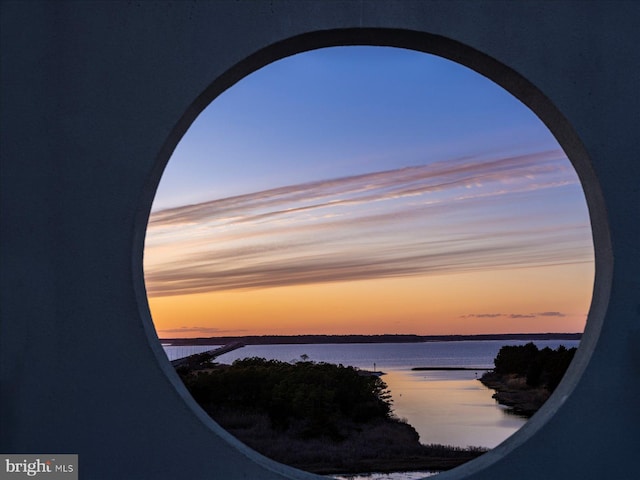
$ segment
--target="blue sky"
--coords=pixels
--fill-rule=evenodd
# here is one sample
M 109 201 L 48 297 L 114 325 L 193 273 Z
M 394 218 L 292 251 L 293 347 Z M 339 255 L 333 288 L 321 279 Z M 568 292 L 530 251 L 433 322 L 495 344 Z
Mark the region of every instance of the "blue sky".
M 151 301 L 153 315 L 167 331 L 210 332 L 222 324 L 247 322 L 242 331 L 268 332 L 246 308 L 251 304 L 276 326 L 276 319 L 290 314 L 277 310 L 292 297 L 299 300 L 290 310 L 301 319 L 301 330 L 284 320 L 287 332 L 318 333 L 324 324 L 313 323 L 304 307 L 329 285 L 340 284 L 341 292 L 382 291 L 402 299 L 402 309 L 415 302 L 403 325 L 403 332 L 429 333 L 428 326 L 415 326 L 418 319 L 438 317 L 440 333 L 464 330 L 451 319 L 531 319 L 510 331 L 550 331 L 559 318 L 573 323 L 558 324 L 556 331 L 582 329 L 591 296 L 593 257 L 588 216 L 582 190 L 572 166 L 549 131 L 532 112 L 502 88 L 469 69 L 439 57 L 402 49 L 375 47 L 340 47 L 311 51 L 275 62 L 244 78 L 212 102 L 195 121 L 177 147 L 165 171 L 155 199 L 146 239 L 145 272 L 149 298 L 174 297 L 175 305 Z M 461 301 L 451 287 L 440 296 L 458 305 L 430 307 L 403 295 L 429 283 L 433 277 L 452 279 L 457 275 L 475 275 L 475 284 L 496 282 L 494 303 Z M 197 303 L 192 296 L 242 291 L 239 305 L 222 308 L 213 319 L 195 311 L 186 325 L 178 326 L 170 317 Z M 354 333 L 362 333 L 376 308 L 374 304 L 352 313 Z M 500 300 L 507 270 L 519 279 L 510 295 L 521 303 Z M 381 316 L 378 333 L 389 333 Z M 506 331 L 508 324 L 494 324 L 493 330 Z M 560 281 L 554 294 L 548 293 L 548 286 Z M 581 277 L 568 288 L 566 278 Z M 337 319 L 344 311 L 324 315 Z M 212 298 L 214 306 L 228 302 Z M 388 315 L 397 315 L 398 304 Z
M 558 149 L 555 140 L 537 117 L 501 87 L 467 68 L 439 57 L 409 50 L 386 47 L 334 47 L 307 52 L 273 63 L 246 77 L 221 95 L 198 118 L 178 145 L 166 170 L 154 204 L 154 210 L 269 188 L 273 186 L 307 182 L 328 177 L 343 176 L 417 165 L 467 156 L 504 155 Z

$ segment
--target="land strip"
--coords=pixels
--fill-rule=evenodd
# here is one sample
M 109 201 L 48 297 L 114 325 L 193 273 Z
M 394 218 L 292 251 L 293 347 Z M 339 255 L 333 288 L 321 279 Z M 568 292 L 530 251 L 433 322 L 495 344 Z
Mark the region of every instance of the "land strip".
M 190 338 L 171 338 L 161 339 L 161 342 L 175 346 L 184 345 L 220 345 L 238 342 L 248 345 L 293 344 L 333 344 L 356 343 L 412 343 L 458 341 L 474 341 L 497 340 L 509 341 L 526 340 L 581 340 L 582 333 L 527 333 L 525 334 L 488 334 L 466 335 L 424 335 L 402 334 L 362 335 L 273 335 L 251 336 L 221 336 Z
M 488 372 L 478 379 L 488 388 L 495 390 L 493 397 L 498 403 L 507 407 L 511 413 L 527 418 L 530 418 L 546 401 L 549 397 L 550 393 L 548 389 L 544 387 L 532 387 L 527 385 L 525 376 L 514 374 L 498 374 L 494 372 Z
M 562 379 L 576 351 L 576 347 L 568 349 L 561 345 L 555 351 L 547 347 L 540 350 L 531 342 L 525 345 L 515 346 L 503 346 L 494 360 L 495 369 L 482 375 L 479 380 L 486 386 L 496 391 L 493 397 L 499 403 L 508 407 L 513 413 L 527 417 L 532 416 L 546 401 Z

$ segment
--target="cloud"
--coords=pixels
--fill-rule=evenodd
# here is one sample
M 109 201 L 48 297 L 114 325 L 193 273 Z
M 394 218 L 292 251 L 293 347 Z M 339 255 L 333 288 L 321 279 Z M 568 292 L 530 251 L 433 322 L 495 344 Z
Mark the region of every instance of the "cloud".
M 316 209 L 360 204 L 376 201 L 402 198 L 475 185 L 481 180 L 487 182 L 513 181 L 517 178 L 538 178 L 565 172 L 557 160 L 565 155 L 555 151 L 481 161 L 468 158 L 438 162 L 422 165 L 292 185 L 190 205 L 163 210 L 152 213 L 148 226 L 196 224 L 214 219 L 231 222 L 243 222 Z M 288 206 L 294 202 L 307 202 L 294 208 Z M 573 176 L 564 180 L 572 184 L 577 180 Z M 535 188 L 546 188 L 542 183 Z
M 183 326 L 183 327 L 168 329 L 159 329 L 158 332 L 171 333 L 190 333 L 194 332 L 207 333 L 226 333 L 232 330 L 225 330 L 213 327 L 203 327 L 197 326 L 189 327 Z M 233 330 L 234 333 L 240 330 Z
M 457 247 L 453 241 L 446 249 L 437 246 L 424 249 L 427 253 L 415 249 L 398 247 L 395 251 L 371 252 L 366 251 L 327 255 L 322 253 L 285 257 L 285 253 L 291 254 L 297 251 L 295 247 L 290 250 L 283 246 L 281 254 L 274 259 L 262 258 L 258 252 L 229 253 L 229 257 L 200 259 L 200 257 L 181 259 L 147 272 L 146 277 L 148 293 L 153 296 L 172 295 L 187 293 L 200 293 L 224 290 L 273 287 L 409 276 L 466 272 L 490 269 L 501 269 L 519 266 L 563 264 L 562 259 L 556 259 L 544 254 L 537 258 L 535 252 L 523 258 L 521 250 L 517 248 L 484 246 L 474 246 L 472 242 L 461 242 Z
M 493 313 L 471 314 L 462 315 L 461 318 L 495 318 L 502 317 L 512 319 L 535 318 L 542 316 L 543 317 L 565 317 L 566 315 L 560 312 L 542 312 L 540 313 L 510 313 L 506 314 L 498 313 Z
M 481 270 L 588 262 L 593 256 L 588 222 L 551 222 L 556 205 L 549 210 L 541 210 L 537 192 L 560 189 L 577 182 L 576 174 L 564 166 L 569 162 L 558 152 L 541 152 L 517 157 L 481 159 L 469 158 L 292 185 L 155 212 L 151 214 L 145 246 L 145 277 L 148 295 L 157 296 L 394 277 L 441 274 Z

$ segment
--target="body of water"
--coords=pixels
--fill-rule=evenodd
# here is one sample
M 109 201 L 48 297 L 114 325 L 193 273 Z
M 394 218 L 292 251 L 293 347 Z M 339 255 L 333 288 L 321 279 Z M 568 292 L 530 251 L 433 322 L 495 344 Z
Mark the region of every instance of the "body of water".
M 393 411 L 398 417 L 403 418 L 416 429 L 423 444 L 440 444 L 458 446 L 478 446 L 493 448 L 517 431 L 525 423 L 525 419 L 509 413 L 492 398 L 494 391 L 485 387 L 478 380 L 486 368 L 493 368 L 493 360 L 503 345 L 524 345 L 530 341 L 525 340 L 509 341 L 497 340 L 493 341 L 468 341 L 372 344 L 249 345 L 217 357 L 217 362 L 229 364 L 238 359 L 250 357 L 259 357 L 291 362 L 299 361 L 304 356 L 312 361 L 338 364 L 385 372 L 382 378 L 388 386 L 393 399 Z M 339 480 L 414 480 L 434 475 L 438 472 L 420 471 L 416 472 L 372 473 L 365 475 L 342 475 L 333 477 Z M 163 346 L 170 360 L 213 349 L 218 346 Z M 569 348 L 578 346 L 579 341 L 554 340 L 550 341 L 533 341 L 540 348 L 549 347 L 555 350 L 560 344 Z M 478 370 L 448 371 L 413 371 L 413 367 L 455 367 L 478 368 Z
M 386 372 L 382 378 L 388 386 L 393 399 L 393 410 L 398 417 L 406 419 L 418 432 L 423 445 L 432 443 L 459 446 L 477 446 L 493 448 L 519 429 L 527 420 L 509 413 L 492 398 L 493 391 L 483 386 L 477 379 L 483 372 L 482 368 L 493 368 L 493 360 L 503 345 L 525 345 L 527 340 L 509 341 L 497 340 L 493 341 L 469 341 L 365 344 L 250 345 L 220 356 L 216 361 L 230 364 L 237 359 L 249 357 L 259 357 L 284 361 L 299 361 L 304 354 L 311 361 L 332 363 Z M 215 346 L 163 346 L 170 360 L 215 348 Z M 555 349 L 561 344 L 569 348 L 579 345 L 577 340 L 534 341 L 539 348 L 549 347 Z M 413 371 L 412 367 L 466 367 L 479 369 L 460 371 Z

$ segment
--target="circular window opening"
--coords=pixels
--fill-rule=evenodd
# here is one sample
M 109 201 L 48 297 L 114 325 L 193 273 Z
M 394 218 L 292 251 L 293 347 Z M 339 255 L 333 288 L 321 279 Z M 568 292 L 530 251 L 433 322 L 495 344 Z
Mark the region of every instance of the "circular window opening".
M 587 207 L 578 177 L 556 140 L 530 109 L 488 79 L 454 62 L 416 51 L 386 47 L 333 47 L 302 53 L 273 63 L 242 79 L 205 109 L 177 145 L 156 194 L 146 236 L 144 269 L 149 305 L 158 335 L 192 395 L 214 419 L 243 442 L 271 458 L 312 472 L 342 475 L 373 472 L 411 472 L 420 477 L 456 466 L 499 444 L 526 423 L 558 384 L 584 329 L 593 288 L 594 258 Z

